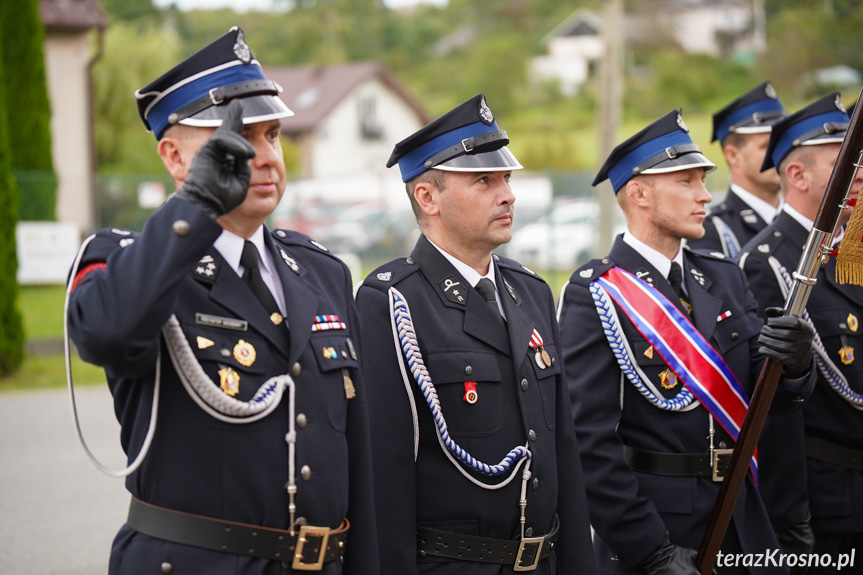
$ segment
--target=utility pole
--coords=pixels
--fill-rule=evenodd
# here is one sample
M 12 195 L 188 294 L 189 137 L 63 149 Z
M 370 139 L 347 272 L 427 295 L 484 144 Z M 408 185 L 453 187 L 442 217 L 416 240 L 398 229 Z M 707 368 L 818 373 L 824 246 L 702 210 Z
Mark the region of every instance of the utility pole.
M 600 87 L 599 104 L 600 114 L 599 139 L 600 163 L 608 156 L 615 145 L 617 130 L 621 120 L 623 86 L 622 75 L 622 48 L 623 42 L 622 21 L 623 15 L 622 0 L 606 0 L 603 12 L 603 25 L 602 34 L 604 42 L 604 52 L 600 68 Z M 599 208 L 597 250 L 599 255 L 608 253 L 613 242 L 614 222 L 617 208 L 613 192 L 609 189 L 610 183 L 603 183 L 594 190 Z

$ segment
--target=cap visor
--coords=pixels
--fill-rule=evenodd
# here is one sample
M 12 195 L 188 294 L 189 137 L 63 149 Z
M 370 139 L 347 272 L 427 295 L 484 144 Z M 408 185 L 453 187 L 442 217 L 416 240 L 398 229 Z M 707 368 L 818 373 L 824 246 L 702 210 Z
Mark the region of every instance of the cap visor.
M 505 146 L 493 151 L 474 154 L 464 154 L 433 167 L 444 171 L 465 172 L 504 171 L 523 169 L 523 167 L 509 150 Z
M 653 174 L 666 173 L 701 167 L 706 169 L 709 172 L 716 169 L 716 165 L 710 161 L 702 153 L 692 152 L 694 153 L 685 154 L 672 159 L 667 159 L 652 167 L 641 172 L 641 174 Z
M 280 98 L 272 95 L 257 95 L 242 98 L 243 108 L 243 124 L 250 124 L 293 116 L 294 114 L 284 103 Z M 220 127 L 227 109 L 226 105 L 219 105 L 209 107 L 190 117 L 180 121 L 180 124 L 199 127 Z
M 843 131 L 839 133 L 823 134 L 805 141 L 800 144 L 802 146 L 808 146 L 835 143 L 842 143 L 846 132 Z

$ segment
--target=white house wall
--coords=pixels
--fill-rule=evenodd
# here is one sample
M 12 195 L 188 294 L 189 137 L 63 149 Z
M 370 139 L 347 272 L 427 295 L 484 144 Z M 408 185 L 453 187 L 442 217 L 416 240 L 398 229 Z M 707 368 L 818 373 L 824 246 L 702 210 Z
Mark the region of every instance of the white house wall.
M 88 66 L 91 56 L 89 36 L 81 33 L 63 34 L 55 32 L 45 41 L 44 48 L 47 81 L 51 110 L 52 156 L 54 168 L 59 181 L 57 196 L 56 215 L 58 221 L 75 223 L 82 232 L 90 232 L 95 225 L 93 221 L 94 214 L 91 173 L 92 165 L 90 141 L 91 128 L 90 124 L 87 80 L 90 74 Z
M 312 177 L 323 177 L 368 171 L 377 172 L 386 171 L 386 164 L 395 143 L 419 129 L 422 125 L 414 110 L 408 106 L 402 98 L 377 79 L 370 79 L 357 86 L 347 97 L 343 99 L 317 127 L 311 152 Z M 365 139 L 362 134 L 360 120 L 360 102 L 367 98 L 375 99 L 377 124 L 383 129 L 379 139 Z

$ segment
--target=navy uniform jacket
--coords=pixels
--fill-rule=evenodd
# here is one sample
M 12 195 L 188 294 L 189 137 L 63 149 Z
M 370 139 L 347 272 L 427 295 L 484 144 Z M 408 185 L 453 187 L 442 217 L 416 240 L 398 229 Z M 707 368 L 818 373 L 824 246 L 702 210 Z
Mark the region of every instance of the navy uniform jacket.
M 73 292 L 69 308 L 70 332 L 82 358 L 105 368 L 122 432 L 121 441 L 130 461 L 136 457 L 148 428 L 157 359 L 161 348 L 161 388 L 155 437 L 143 465 L 126 479 L 127 489 L 142 501 L 184 512 L 287 530 L 288 526 L 288 391 L 275 411 L 256 422 L 239 425 L 217 421 L 194 403 L 181 384 L 159 332 L 171 314 L 175 314 L 197 359 L 218 389 L 220 369 L 231 368 L 239 375 L 239 392 L 235 398 L 248 401 L 263 382 L 276 375 L 291 373 L 296 384 L 298 517 L 305 517 L 309 525 L 335 527 L 347 516 L 350 522 L 344 572 L 336 560 L 324 564 L 324 573 L 372 574 L 378 569 L 372 498 L 369 436 L 364 386 L 347 340 L 359 349 L 357 320 L 347 267 L 301 234 L 279 230 L 265 236 L 284 289 L 290 331 L 273 323 L 248 287 L 212 245 L 223 229 L 198 207 L 174 197 L 150 218 L 141 234 L 116 229 L 100 231 L 84 253 L 81 270 L 104 261 L 107 265 L 84 276 Z M 284 574 L 280 562 L 194 548 L 148 537 L 123 526 L 114 543 L 111 573 L 158 573 L 163 560 L 172 563 L 174 574 Z M 315 315 L 338 315 L 346 330 L 311 331 Z M 255 359 L 248 367 L 240 363 L 232 352 L 241 339 L 255 347 Z M 346 399 L 342 369 L 351 374 L 357 396 Z M 179 219 L 189 223 L 188 233 L 180 236 L 172 231 Z M 338 359 L 324 358 L 321 349 L 331 347 L 338 351 Z M 308 465 L 308 481 L 299 474 Z M 239 321 L 208 320 L 205 316 Z
M 633 471 L 623 458 L 623 445 L 663 453 L 699 454 L 708 452 L 709 413 L 702 405 L 688 412 L 667 412 L 652 405 L 622 373 L 606 338 L 589 289 L 590 283 L 615 265 L 647 280 L 672 302 L 678 299 L 667 280 L 619 236 L 607 258 L 590 261 L 573 274 L 563 293 L 560 319 L 564 357 L 588 492 L 598 568 L 604 573 L 636 573 L 634 566 L 659 546 L 667 530 L 673 544 L 698 549 L 721 484 L 708 478 L 663 476 Z M 762 363 L 756 341 L 763 323 L 755 313 L 755 303 L 742 273 L 732 262 L 685 249 L 683 274 L 695 326 L 720 354 L 745 389 L 751 393 Z M 779 548 L 763 504 L 751 479 L 748 475 L 722 547 L 723 552 L 761 553 Z M 646 352 L 650 345 L 618 307 L 622 329 L 640 368 L 659 389 L 659 374 L 668 367 L 658 354 Z M 733 448 L 733 441 L 716 421 L 714 448 Z M 780 386 L 774 408 L 792 409 L 795 403 Z M 680 392 L 682 383 L 663 393 L 672 398 Z M 784 570 L 753 569 L 752 573 L 780 573 Z M 810 381 L 804 391 L 812 390 Z
M 519 502 L 522 485 L 521 472 L 508 486 L 491 492 L 473 484 L 446 458 L 436 435 L 430 410 L 412 377 L 408 383 L 418 415 L 419 437 L 418 457 L 414 463 L 414 427 L 410 402 L 400 368 L 391 325 L 388 291 L 391 286 L 403 294 L 410 308 L 420 351 L 437 392 L 449 433 L 459 445 L 485 464 L 497 464 L 512 448 L 528 443 L 533 456 L 527 492 L 526 527 L 536 538 L 550 532 L 555 513 L 560 517 L 560 539 L 552 556 L 540 562 L 535 573 L 577 575 L 594 573 L 584 486 L 561 363 L 558 332 L 552 293 L 543 280 L 511 260 L 495 256 L 497 286 L 507 319 L 507 330 L 501 329 L 484 299 L 425 237 L 421 235 L 411 256 L 386 263 L 368 276 L 356 294 L 364 340 L 362 365 L 368 387 L 372 431 L 377 513 L 383 572 L 388 575 L 423 573 L 486 575 L 512 573 L 510 566 L 417 556 L 416 525 L 498 539 L 516 539 L 519 534 Z M 534 329 L 539 333 L 554 364 L 540 370 L 528 345 Z M 465 381 L 475 381 L 479 399 L 472 405 L 464 401 Z M 471 476 L 498 484 L 502 478 L 483 478 L 471 471 Z
M 713 207 L 704 222 L 705 235 L 701 238 L 693 240 L 687 240 L 687 244 L 690 248 L 723 253 L 727 256 L 734 256 L 724 247 L 715 223 L 714 218 L 720 219 L 728 226 L 738 242 L 738 249 L 744 245 L 761 230 L 765 228 L 767 224 L 760 215 L 735 193 L 729 189 L 725 199 L 721 204 Z
M 832 258 L 818 270 L 816 284 L 807 303 L 807 310 L 831 360 L 841 370 L 854 392 L 863 394 L 863 364 L 857 356 L 850 365 L 843 365 L 838 351 L 845 346 L 853 347 L 856 355 L 863 350 L 863 333 L 856 323 L 863 319 L 863 288 L 849 284 L 841 285 L 835 279 L 836 258 Z M 863 474 L 807 457 L 808 489 L 813 528 L 817 531 L 834 532 L 860 532 L 863 528 Z M 782 211 L 774 223 L 748 245 L 745 269 L 757 298 L 766 306 L 784 302 L 773 271 L 769 268 L 768 257 L 775 257 L 790 274 L 795 271 L 809 232 L 788 214 Z M 832 389 L 819 371 L 816 387 L 802 411 L 806 434 L 863 451 L 863 412 L 856 410 Z

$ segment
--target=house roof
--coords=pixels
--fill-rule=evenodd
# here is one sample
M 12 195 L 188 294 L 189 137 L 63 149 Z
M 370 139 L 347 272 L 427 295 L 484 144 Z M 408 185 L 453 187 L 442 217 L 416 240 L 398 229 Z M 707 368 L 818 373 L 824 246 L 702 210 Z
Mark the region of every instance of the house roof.
M 109 20 L 99 4 L 98 0 L 40 0 L 40 13 L 43 22 L 47 30 L 88 30 L 94 28 L 104 28 Z
M 265 73 L 268 78 L 277 82 L 284 90 L 281 96 L 285 103 L 294 111 L 296 115 L 282 120 L 282 132 L 291 135 L 300 134 L 312 130 L 358 85 L 370 79 L 378 79 L 397 94 L 410 106 L 425 124 L 432 120 L 422 107 L 386 69 L 379 62 L 355 62 L 330 66 L 265 68 Z
M 599 35 L 602 29 L 602 19 L 594 12 L 580 8 L 574 11 L 565 19 L 547 34 L 541 41 L 541 45 L 546 45 L 552 38 L 570 36 L 592 36 Z

